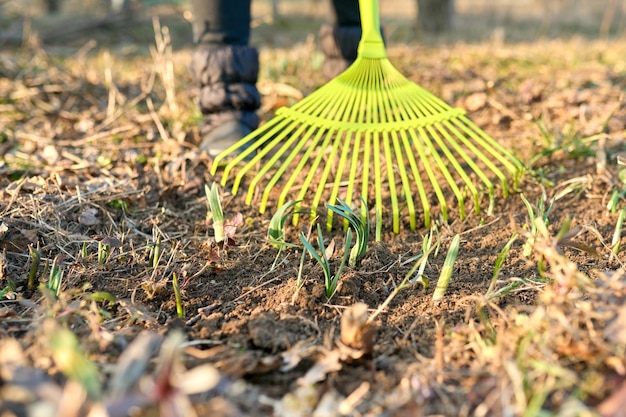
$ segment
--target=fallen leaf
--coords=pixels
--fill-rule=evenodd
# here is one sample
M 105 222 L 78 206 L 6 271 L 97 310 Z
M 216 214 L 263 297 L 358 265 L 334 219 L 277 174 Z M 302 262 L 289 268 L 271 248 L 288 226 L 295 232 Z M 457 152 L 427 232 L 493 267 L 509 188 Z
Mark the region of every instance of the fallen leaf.
M 303 340 L 297 342 L 294 346 L 280 354 L 283 363 L 279 370 L 282 372 L 287 372 L 294 368 L 304 359 L 308 358 L 316 351 L 315 347 L 310 345 L 310 341 Z
M 109 386 L 111 398 L 121 398 L 137 383 L 142 375 L 146 372 L 148 364 L 152 358 L 152 352 L 155 352 L 162 340 L 158 335 L 144 331 L 138 335 L 128 347 L 121 354 L 116 365 L 113 370 Z
M 38 242 L 38 231 L 36 230 L 23 229 L 19 229 L 20 233 L 30 242 L 34 244 Z
M 487 94 L 483 92 L 478 92 L 470 95 L 465 98 L 464 105 L 465 109 L 470 112 L 474 112 L 481 109 L 486 106 L 487 100 Z
M 89 208 L 85 210 L 79 215 L 79 223 L 83 225 L 90 226 L 96 225 L 100 223 L 99 219 L 95 216 L 98 214 L 98 210 L 94 208 Z
M 340 393 L 333 389 L 332 389 L 324 393 L 317 406 L 312 414 L 312 417 L 338 417 L 346 414 L 342 414 L 339 410 L 340 406 L 344 399 L 344 398 Z
M 42 157 L 49 166 L 53 166 L 58 164 L 59 158 L 59 153 L 56 148 L 57 147 L 50 145 L 46 145 L 41 153 Z
M 310 416 L 314 408 L 318 402 L 318 394 L 315 388 L 312 384 L 299 386 L 292 392 L 285 394 L 281 400 L 274 405 L 274 415 L 278 417 L 305 417 Z
M 611 395 L 599 404 L 597 408 L 598 413 L 603 417 L 626 417 L 626 381 L 622 381 L 620 387 L 616 389 Z
M 342 369 L 342 366 L 340 360 L 340 352 L 336 350 L 326 352 L 321 359 L 311 368 L 307 372 L 304 376 L 298 379 L 298 384 L 302 386 L 311 385 L 315 384 L 324 380 L 329 373 L 336 372 Z
M 610 340 L 614 342 L 622 344 L 626 344 L 626 305 L 622 305 L 622 306 L 618 308 L 617 315 L 606 327 L 604 331 L 605 337 Z

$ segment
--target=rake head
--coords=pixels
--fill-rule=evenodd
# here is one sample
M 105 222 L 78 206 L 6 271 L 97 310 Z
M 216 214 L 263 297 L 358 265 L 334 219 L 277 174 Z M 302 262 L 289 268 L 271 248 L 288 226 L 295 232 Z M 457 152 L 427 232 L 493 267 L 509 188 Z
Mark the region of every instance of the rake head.
M 494 181 L 500 181 L 504 197 L 508 194 L 508 177 L 516 182 L 524 168 L 516 158 L 469 120 L 462 109 L 453 108 L 418 85 L 406 79 L 388 60 L 380 32 L 377 0 L 360 0 L 363 33 L 356 61 L 344 72 L 290 108 L 279 108 L 274 118 L 216 157 L 211 168 L 214 175 L 223 166 L 222 186 L 234 175 L 232 191 L 236 195 L 245 176 L 250 177 L 246 199 L 246 204 L 252 204 L 254 195 L 262 192 L 258 211 L 265 212 L 273 188 L 282 187 L 277 203 L 278 208 L 289 200 L 310 201 L 311 213 L 315 214 L 322 201 L 333 205 L 339 196 L 349 205 L 360 195 L 368 201 L 374 201 L 376 220 L 376 239 L 380 241 L 383 215 L 390 207 L 393 232 L 399 233 L 401 212 L 406 212 L 410 229 L 414 230 L 417 224 L 416 200 L 422 205 L 424 225 L 430 226 L 434 199 L 443 219 L 448 219 L 448 198 L 452 196 L 457 200 L 460 216 L 465 217 L 465 200 L 468 195 L 472 198 L 475 213 L 480 213 L 480 195 L 487 192 L 491 203 L 494 198 Z M 332 228 L 332 210 L 327 211 L 327 228 Z M 238 155 L 226 162 L 225 158 L 234 153 Z

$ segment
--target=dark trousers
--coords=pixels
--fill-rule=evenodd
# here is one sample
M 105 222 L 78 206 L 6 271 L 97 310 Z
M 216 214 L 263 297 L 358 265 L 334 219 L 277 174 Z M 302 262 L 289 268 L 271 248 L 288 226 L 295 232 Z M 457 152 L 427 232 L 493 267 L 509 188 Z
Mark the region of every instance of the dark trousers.
M 202 44 L 225 45 L 247 45 L 250 37 L 251 5 L 251 0 L 192 0 L 194 42 Z M 334 26 L 346 27 L 355 26 L 360 26 L 360 17 L 358 0 L 331 0 L 332 5 L 330 16 L 330 23 Z

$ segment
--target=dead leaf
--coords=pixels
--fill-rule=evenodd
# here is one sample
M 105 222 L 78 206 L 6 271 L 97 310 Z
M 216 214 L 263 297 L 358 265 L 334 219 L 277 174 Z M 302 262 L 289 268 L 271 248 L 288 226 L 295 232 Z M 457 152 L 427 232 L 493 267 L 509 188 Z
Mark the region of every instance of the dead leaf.
M 34 244 L 38 242 L 38 231 L 36 230 L 23 229 L 19 229 L 20 233 L 30 242 Z
M 281 400 L 274 405 L 274 415 L 278 417 L 305 417 L 310 416 L 314 408 L 318 402 L 318 392 L 312 384 L 299 386 L 292 392 L 287 393 Z
M 622 305 L 617 312 L 617 316 L 605 327 L 604 334 L 606 338 L 616 343 L 626 344 L 626 305 Z
M 464 106 L 466 110 L 470 112 L 474 112 L 479 110 L 483 108 L 487 103 L 487 94 L 483 92 L 476 92 L 466 97 L 464 102 Z
M 282 372 L 287 372 L 296 367 L 302 360 L 307 358 L 311 356 L 316 350 L 316 348 L 310 344 L 310 340 L 302 340 L 297 342 L 294 346 L 280 354 L 283 363 L 279 370 Z
M 46 145 L 41 153 L 41 156 L 49 166 L 56 166 L 59 160 L 59 153 L 56 148 L 56 147 L 51 145 Z
M 325 250 L 326 258 L 330 259 L 333 255 L 335 250 L 335 240 L 333 239 L 332 238 L 330 242 L 328 245 Z
M 3 222 L 1 223 L 0 224 L 0 240 L 1 240 L 5 237 L 8 232 L 8 226 Z
M 339 410 L 340 406 L 344 399 L 344 398 L 340 393 L 333 389 L 332 389 L 324 393 L 317 406 L 312 414 L 312 417 L 338 417 L 346 414 L 342 414 Z
M 121 398 L 135 385 L 146 371 L 149 363 L 152 358 L 152 352 L 155 352 L 162 340 L 158 335 L 144 331 L 138 335 L 120 356 L 112 374 L 111 380 L 109 384 L 110 394 L 112 398 Z
M 597 408 L 598 413 L 603 417 L 626 417 L 626 381 L 622 381 L 620 387 L 615 390 L 611 395 L 599 404 Z
M 324 380 L 329 373 L 336 372 L 342 369 L 342 366 L 340 360 L 340 352 L 336 350 L 326 352 L 321 359 L 311 368 L 307 372 L 304 376 L 298 379 L 298 384 L 302 386 L 311 385 L 315 384 Z
M 98 218 L 96 217 L 99 211 L 95 208 L 89 208 L 85 210 L 79 215 L 79 223 L 83 225 L 89 226 L 98 225 L 100 222 Z

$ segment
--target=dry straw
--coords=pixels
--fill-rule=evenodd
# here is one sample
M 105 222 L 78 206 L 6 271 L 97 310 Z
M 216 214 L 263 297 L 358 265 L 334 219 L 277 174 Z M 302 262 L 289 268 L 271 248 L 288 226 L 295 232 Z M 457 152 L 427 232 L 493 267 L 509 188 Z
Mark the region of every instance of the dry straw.
M 380 240 L 384 212 L 391 212 L 393 232 L 399 233 L 402 212 L 412 231 L 417 225 L 418 210 L 416 200 L 422 205 L 423 223 L 429 227 L 433 205 L 438 205 L 438 210 L 444 220 L 448 219 L 448 199 L 457 199 L 460 217 L 465 217 L 465 196 L 471 196 L 476 214 L 480 209 L 480 196 L 486 192 L 492 204 L 494 196 L 494 181 L 500 182 L 504 196 L 508 193 L 508 177 L 516 181 L 522 171 L 522 164 L 506 150 L 469 120 L 462 109 L 452 108 L 438 98 L 403 76 L 388 60 L 379 27 L 378 0 L 360 0 L 363 33 L 356 61 L 344 72 L 292 107 L 279 109 L 274 118 L 216 157 L 212 169 L 213 174 L 223 167 L 222 185 L 226 185 L 233 175 L 232 192 L 236 194 L 243 185 L 248 187 L 246 203 L 251 205 L 255 194 L 261 193 L 259 209 L 262 214 L 271 200 L 279 207 L 289 200 L 302 200 L 310 205 L 313 217 L 321 203 L 334 204 L 339 196 L 349 205 L 360 196 L 374 203 L 376 218 L 376 239 Z M 332 212 L 328 211 L 327 226 L 332 227 Z M 272 192 L 276 186 L 282 188 L 277 196 Z

